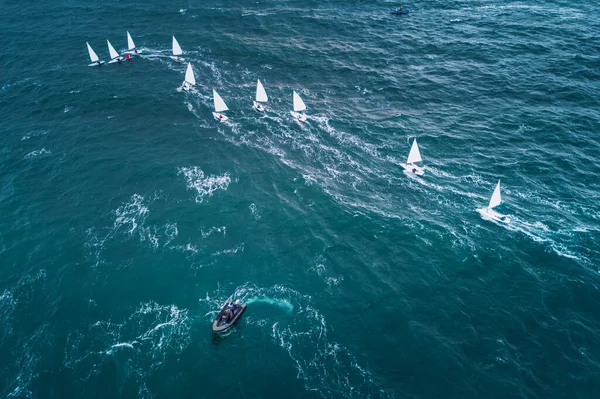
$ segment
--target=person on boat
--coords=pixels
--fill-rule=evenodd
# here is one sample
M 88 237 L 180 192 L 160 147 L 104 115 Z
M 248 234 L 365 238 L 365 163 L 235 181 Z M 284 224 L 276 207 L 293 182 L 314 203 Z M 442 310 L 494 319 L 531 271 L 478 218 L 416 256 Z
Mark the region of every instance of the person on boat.
M 229 304 L 228 306 L 228 310 L 233 317 L 233 314 L 235 310 L 235 306 L 233 304 Z
M 223 117 L 223 115 L 221 114 L 219 114 L 219 119 L 222 119 Z
M 412 170 L 413 173 L 416 173 L 417 171 L 416 167 L 415 169 L 414 167 Z

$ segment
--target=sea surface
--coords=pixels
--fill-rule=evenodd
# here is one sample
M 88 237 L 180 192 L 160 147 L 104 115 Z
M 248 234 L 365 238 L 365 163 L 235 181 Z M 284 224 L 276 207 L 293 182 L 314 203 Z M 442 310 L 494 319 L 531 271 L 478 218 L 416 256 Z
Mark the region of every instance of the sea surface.
M 430 0 L 395 3 L 387 1 L 130 1 L 51 1 L 0 1 L 0 396 L 18 398 L 599 398 L 600 389 L 600 11 L 593 1 Z M 223 337 L 211 334 L 211 323 L 220 306 L 231 294 L 248 304 L 241 321 Z M 104 61 L 108 60 L 107 39 L 123 53 L 128 30 L 143 53 L 124 63 L 90 68 L 86 40 Z M 483 219 L 477 210 L 486 206 L 499 179 L 504 203 L 496 209 L 514 219 L 509 226 Z M 426 175 L 412 178 L 402 170 L 413 139 L 418 139 Z M 263 82 L 270 99 L 264 116 L 251 109 L 257 78 Z M 212 89 L 216 89 L 230 108 L 225 124 L 212 120 Z M 306 101 L 308 121 L 302 124 L 291 119 L 292 89 Z M 198 84 L 190 93 L 181 89 L 187 61 L 193 66 Z M 170 59 L 172 34 L 181 43 L 186 64 Z M 389 8 L 401 4 L 410 15 L 391 16 Z

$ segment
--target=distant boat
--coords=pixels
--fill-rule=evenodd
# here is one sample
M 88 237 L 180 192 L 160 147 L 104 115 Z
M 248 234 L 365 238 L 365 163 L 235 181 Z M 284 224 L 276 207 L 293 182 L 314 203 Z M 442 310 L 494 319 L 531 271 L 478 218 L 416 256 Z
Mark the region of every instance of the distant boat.
M 255 100 L 253 103 L 253 108 L 256 110 L 260 112 L 264 112 L 265 110 L 264 106 L 259 103 L 263 102 L 267 103 L 268 99 L 266 92 L 260 80 L 257 80 L 256 95 Z
M 407 14 L 410 12 L 407 10 L 402 9 L 404 8 L 391 8 L 391 13 L 394 14 L 400 15 L 403 14 Z
M 110 56 L 111 58 L 109 62 L 110 63 L 121 62 L 126 59 L 122 56 L 120 56 L 108 40 L 107 41 Z
M 482 215 L 491 219 L 502 223 L 509 224 L 511 221 L 510 217 L 499 213 L 492 209 L 502 204 L 501 191 L 500 184 L 500 180 L 499 180 L 491 197 L 487 208 L 483 208 L 479 210 Z
M 131 36 L 129 32 L 127 32 L 128 51 L 126 53 L 134 54 L 138 54 L 141 53 L 141 50 L 137 49 Z
M 406 172 L 421 176 L 424 175 L 424 169 L 414 164 L 417 162 L 421 162 L 422 160 L 420 152 L 418 147 L 416 138 L 415 138 L 412 145 L 405 167 L 404 167 Z
M 172 38 L 172 52 L 173 56 L 171 58 L 175 60 L 176 61 L 183 62 L 184 58 L 180 56 L 184 53 L 183 52 L 178 42 L 175 37 L 174 35 Z
M 185 75 L 185 79 L 183 83 L 183 89 L 187 91 L 189 91 L 192 87 L 196 85 L 196 82 L 192 67 L 191 68 L 191 63 L 188 63 L 188 64 Z
M 229 110 L 229 109 L 219 94 L 213 89 L 213 93 L 214 105 L 215 112 L 213 112 L 213 115 L 215 119 L 221 121 L 225 121 L 229 118 L 221 113 L 222 112 Z
M 100 66 L 106 62 L 99 60 L 99 58 L 87 41 L 86 43 L 87 47 L 91 61 L 92 63 L 87 66 Z
M 299 112 L 307 110 L 306 109 L 306 105 L 305 104 L 298 94 L 294 91 L 293 92 L 293 111 L 290 111 L 291 115 L 295 118 L 300 121 L 306 121 L 307 119 L 306 115 Z

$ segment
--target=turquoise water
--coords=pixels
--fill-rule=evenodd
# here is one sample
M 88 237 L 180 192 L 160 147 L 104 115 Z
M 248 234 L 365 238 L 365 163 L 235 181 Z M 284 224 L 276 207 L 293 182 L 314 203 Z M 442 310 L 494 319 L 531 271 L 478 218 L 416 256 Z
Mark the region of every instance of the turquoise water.
M 17 398 L 185 398 L 190 397 L 289 398 L 596 398 L 600 389 L 600 159 L 600 13 L 591 1 L 427 1 L 402 4 L 411 15 L 391 16 L 392 2 L 291 1 L 209 2 L 73 2 L 3 3 L 0 71 L 0 394 Z M 211 334 L 211 319 L 231 293 L 249 304 L 240 324 L 220 338 Z M 90 69 L 86 41 L 107 61 L 106 39 L 123 52 L 128 30 L 143 53 L 129 62 Z M 476 210 L 486 205 L 498 179 L 502 180 L 504 204 L 497 209 L 513 218 L 509 226 L 482 219 Z M 190 93 L 180 90 L 186 66 L 168 58 L 174 34 L 196 74 L 197 87 Z M 408 177 L 402 169 L 413 138 L 418 138 L 426 174 L 421 178 Z M 257 78 L 262 80 L 270 99 L 266 116 L 250 110 Z M 301 124 L 290 118 L 292 90 L 297 90 L 307 104 L 308 122 Z M 228 123 L 212 120 L 212 89 L 216 89 L 230 107 Z

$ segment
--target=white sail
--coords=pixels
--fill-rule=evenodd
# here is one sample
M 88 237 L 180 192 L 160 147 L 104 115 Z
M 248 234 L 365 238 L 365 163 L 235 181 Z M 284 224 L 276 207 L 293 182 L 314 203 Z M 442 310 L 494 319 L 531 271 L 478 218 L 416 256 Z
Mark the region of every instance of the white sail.
M 305 104 L 298 94 L 294 91 L 293 92 L 293 108 L 295 112 L 298 112 L 306 110 L 306 106 Z
M 97 55 L 91 47 L 87 41 L 86 43 L 87 47 L 91 61 L 93 62 L 97 62 L 99 61 L 99 57 Z
M 119 57 L 119 55 L 117 52 L 108 40 L 107 39 L 108 49 L 109 47 L 109 52 L 111 59 L 114 59 Z
M 127 32 L 127 38 L 128 46 L 128 50 L 133 50 L 135 49 L 135 45 L 133 40 L 129 32 Z
M 408 164 L 410 164 L 422 161 L 422 160 L 419 149 L 417 143 L 416 138 L 415 138 L 412 145 L 407 161 Z
M 223 100 L 219 94 L 213 89 L 214 107 L 216 112 L 223 112 L 228 110 L 228 108 Z
M 183 54 L 182 50 L 179 44 L 174 36 L 173 35 L 172 42 L 172 52 L 174 56 L 178 56 Z
M 196 83 L 195 77 L 191 66 L 191 63 L 188 63 L 187 69 L 185 75 L 185 82 L 189 83 L 191 85 L 195 85 Z
M 491 209 L 501 204 L 502 203 L 500 187 L 500 180 L 499 180 L 496 186 L 489 203 L 488 208 Z
M 256 101 L 259 102 L 267 102 L 268 98 L 265 90 L 260 80 L 257 81 L 256 94 Z

